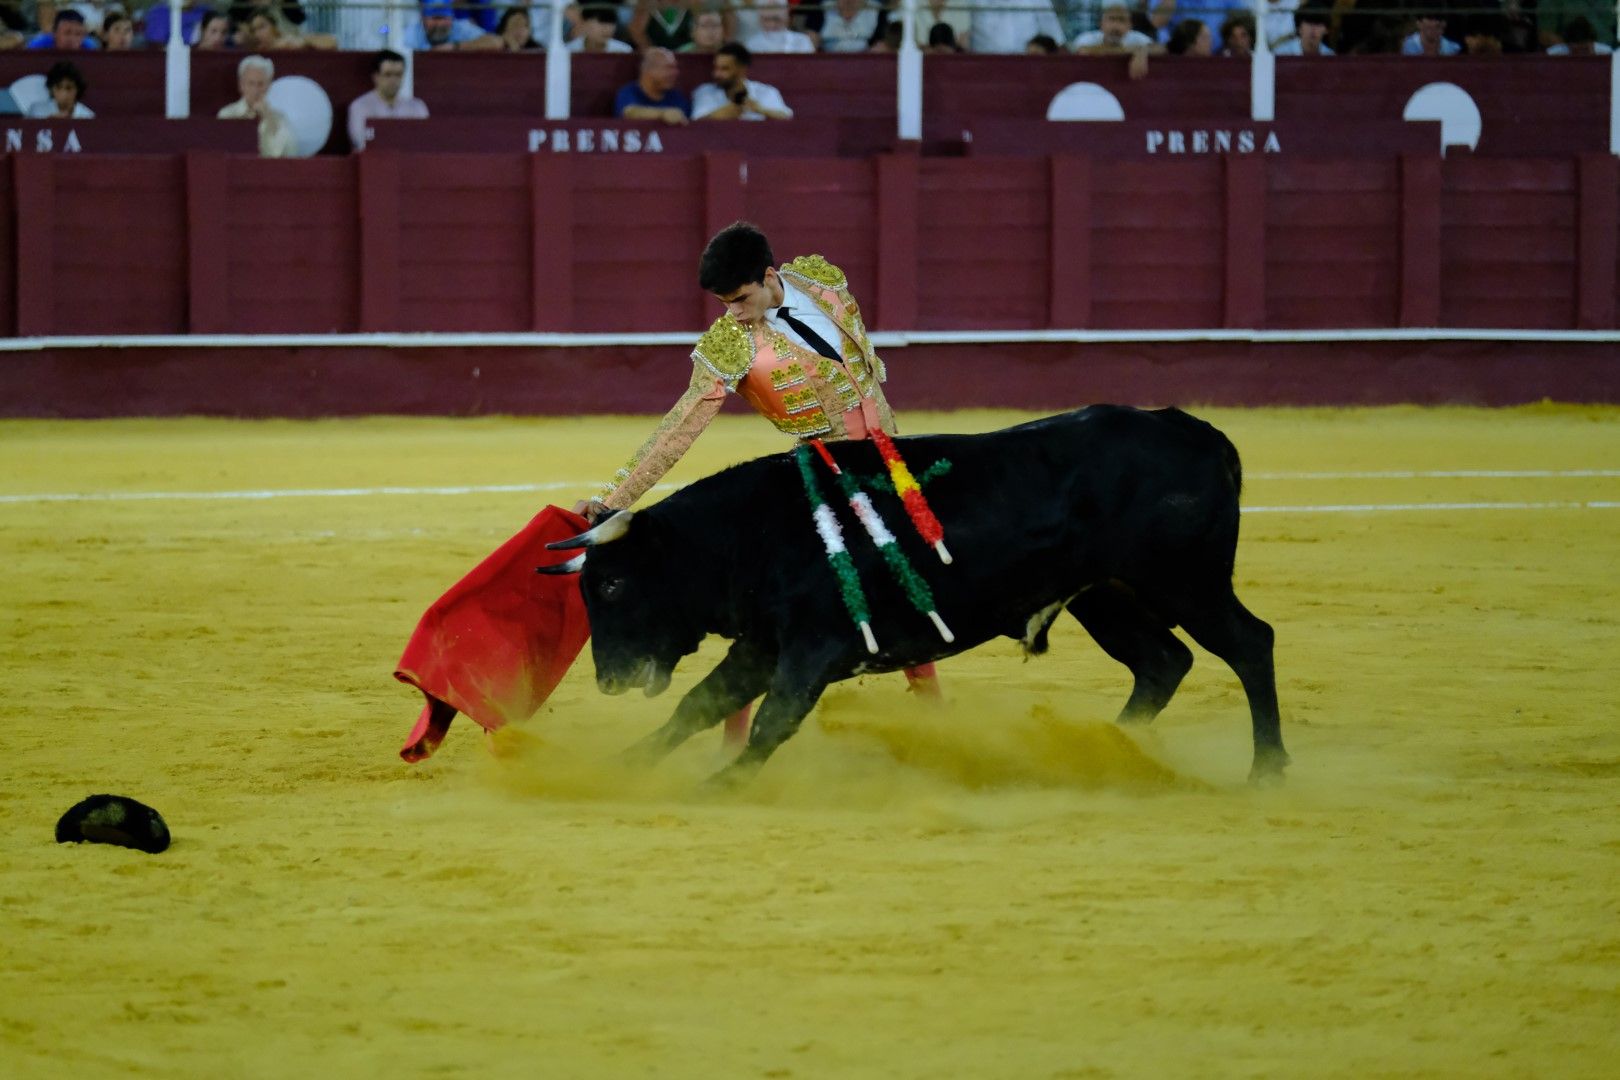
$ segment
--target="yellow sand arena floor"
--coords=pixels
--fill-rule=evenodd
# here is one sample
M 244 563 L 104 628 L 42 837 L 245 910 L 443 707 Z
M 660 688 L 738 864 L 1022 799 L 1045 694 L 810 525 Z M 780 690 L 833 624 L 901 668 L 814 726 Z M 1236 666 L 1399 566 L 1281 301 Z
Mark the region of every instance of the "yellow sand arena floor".
M 492 745 L 462 719 L 437 758 L 413 768 L 394 756 L 420 701 L 389 674 L 421 608 L 546 501 L 570 502 L 627 456 L 648 419 L 0 423 L 0 694 L 0 1076 L 783 1077 L 1614 1076 L 1620 1042 L 1620 732 L 1613 675 L 1620 618 L 1620 509 L 1578 505 L 1620 500 L 1620 411 L 1547 407 L 1505 411 L 1207 411 L 1241 447 L 1249 479 L 1237 584 L 1249 607 L 1275 625 L 1285 738 L 1296 762 L 1282 790 L 1248 788 L 1249 720 L 1234 676 L 1206 653 L 1153 729 L 1123 736 L 1109 722 L 1128 691 L 1125 673 L 1064 619 L 1048 656 L 1025 664 L 1010 641 L 940 665 L 952 710 L 917 710 L 896 675 L 839 687 L 747 793 L 723 805 L 693 800 L 690 785 L 721 760 L 718 735 L 698 740 L 650 776 L 617 769 L 611 754 L 657 724 L 718 652 L 708 646 L 661 699 L 599 697 L 583 661 L 536 720 Z M 176 843 L 162 856 L 51 841 L 55 817 L 85 794 L 136 795 L 165 813 Z M 782 446 L 755 418 L 727 417 L 699 443 L 677 480 Z M 990 429 L 1019 416 L 908 414 L 910 431 Z M 558 484 L 540 492 L 378 493 L 374 488 Z M 173 493 L 290 491 L 350 492 L 273 498 L 172 498 Z

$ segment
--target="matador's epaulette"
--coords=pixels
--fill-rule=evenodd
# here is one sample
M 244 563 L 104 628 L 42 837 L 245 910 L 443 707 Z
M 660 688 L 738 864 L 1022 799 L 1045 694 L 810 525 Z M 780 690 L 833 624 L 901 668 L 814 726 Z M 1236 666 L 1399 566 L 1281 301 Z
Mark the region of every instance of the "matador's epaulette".
M 748 373 L 755 359 L 756 347 L 752 334 L 728 314 L 717 319 L 700 338 L 691 355 L 694 361 L 702 365 L 732 388 Z
M 793 259 L 780 268 L 780 272 L 794 274 L 826 287 L 840 290 L 848 288 L 847 279 L 843 271 L 819 255 L 804 255 Z

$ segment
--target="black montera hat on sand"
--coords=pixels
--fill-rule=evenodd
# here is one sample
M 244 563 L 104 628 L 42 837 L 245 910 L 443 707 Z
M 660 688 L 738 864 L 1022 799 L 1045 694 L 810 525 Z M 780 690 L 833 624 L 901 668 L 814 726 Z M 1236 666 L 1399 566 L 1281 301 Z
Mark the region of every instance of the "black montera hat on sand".
M 56 827 L 56 839 L 58 843 L 89 841 L 119 845 L 155 854 L 164 851 L 170 844 L 169 830 L 161 815 L 153 808 L 128 797 L 102 794 L 88 797 L 75 805 L 62 816 Z

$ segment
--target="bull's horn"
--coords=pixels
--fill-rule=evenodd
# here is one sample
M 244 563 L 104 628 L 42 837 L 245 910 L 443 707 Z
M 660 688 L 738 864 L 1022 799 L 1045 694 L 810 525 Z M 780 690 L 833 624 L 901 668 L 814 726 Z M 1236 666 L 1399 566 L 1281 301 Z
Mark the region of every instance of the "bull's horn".
M 574 557 L 559 563 L 535 567 L 535 572 L 539 574 L 554 575 L 577 573 L 581 571 L 586 559 L 586 553 L 582 553 Z
M 547 544 L 548 550 L 568 550 L 598 546 L 622 538 L 628 530 L 633 514 L 629 511 L 623 511 L 610 516 L 589 530 L 572 538 Z

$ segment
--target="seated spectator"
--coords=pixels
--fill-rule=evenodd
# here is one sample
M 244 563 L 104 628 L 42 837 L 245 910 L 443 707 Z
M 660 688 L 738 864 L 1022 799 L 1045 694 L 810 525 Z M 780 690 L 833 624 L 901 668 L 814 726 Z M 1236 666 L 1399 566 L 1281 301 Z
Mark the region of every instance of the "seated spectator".
M 617 28 L 618 14 L 614 7 L 606 5 L 592 5 L 582 10 L 581 35 L 568 43 L 568 50 L 572 52 L 599 53 L 629 53 L 634 51 L 630 45 L 615 38 Z
M 676 85 L 679 73 L 674 54 L 666 48 L 652 47 L 643 54 L 638 80 L 620 88 L 615 100 L 614 116 L 622 119 L 659 121 L 667 124 L 682 125 L 689 123 L 692 111 L 691 100 Z
M 128 51 L 133 48 L 134 38 L 134 25 L 132 19 L 119 9 L 107 13 L 103 19 L 99 35 L 104 51 Z
M 170 17 L 166 4 L 154 2 L 151 6 L 146 8 L 143 17 L 142 36 L 148 46 L 166 45 L 169 39 Z M 181 15 L 182 41 L 195 45 L 198 28 L 208 15 L 215 14 L 207 5 L 206 0 L 185 0 Z
M 1463 23 L 1464 51 L 1467 55 L 1484 56 L 1501 56 L 1504 50 L 1505 21 L 1498 15 L 1481 12 L 1467 16 Z
M 964 51 L 958 43 L 955 30 L 950 24 L 942 22 L 936 22 L 930 29 L 925 47 L 925 51 L 931 54 L 957 54 Z
M 952 30 L 950 39 L 957 53 L 968 49 L 972 28 L 972 10 L 964 4 L 964 0 L 918 0 L 914 24 L 919 46 L 933 50 L 934 44 L 932 35 L 935 27 L 944 24 Z M 891 21 L 900 21 L 896 12 L 891 17 Z M 1066 40 L 1062 35 L 1057 35 L 1057 40 Z
M 1249 58 L 1252 54 L 1255 41 L 1255 20 L 1252 12 L 1242 11 L 1234 11 L 1229 13 L 1221 25 L 1219 33 L 1223 44 L 1221 56 L 1239 58 Z
M 287 117 L 269 104 L 267 95 L 274 77 L 274 64 L 266 57 L 255 55 L 244 58 L 238 66 L 239 99 L 218 111 L 218 119 L 256 119 L 258 124 L 258 139 L 261 156 L 275 158 L 298 157 L 296 138 Z
M 1171 31 L 1166 50 L 1170 55 L 1211 56 L 1213 49 L 1213 35 L 1208 26 L 1200 20 L 1188 17 L 1175 24 Z
M 719 47 L 714 58 L 712 81 L 697 88 L 693 95 L 692 116 L 693 120 L 742 120 L 792 119 L 793 113 L 775 87 L 747 78 L 753 57 L 747 47 L 731 41 Z
M 838 0 L 831 10 L 825 12 L 820 33 L 822 51 L 832 53 L 853 53 L 865 51 L 879 34 L 880 27 L 888 22 L 887 13 L 873 0 Z
M 374 55 L 371 66 L 371 76 L 374 86 L 373 90 L 355 99 L 348 107 L 347 128 L 353 152 L 363 152 L 372 135 L 369 122 L 378 119 L 427 119 L 430 113 L 425 103 L 414 97 L 401 94 L 406 65 L 404 56 L 392 50 L 381 50 Z
M 191 40 L 192 48 L 210 51 L 230 48 L 230 22 L 224 14 L 207 10 L 197 25 Z
M 422 0 L 419 19 L 406 29 L 405 45 L 414 51 L 485 50 L 499 50 L 503 45 L 497 36 L 487 34 L 471 21 L 456 18 L 451 4 L 428 0 Z
M 890 21 L 884 27 L 877 38 L 868 47 L 867 52 L 876 53 L 898 53 L 903 43 L 903 25 L 898 21 Z
M 1294 14 L 1300 6 L 1302 0 L 1268 0 L 1265 15 L 1262 21 L 1262 30 L 1266 34 L 1267 42 L 1274 52 L 1280 43 L 1293 39 L 1297 34 Z
M 720 11 L 710 10 L 697 13 L 693 20 L 690 41 L 674 50 L 680 53 L 714 53 L 724 42 L 724 20 Z
M 673 3 L 664 3 L 659 0 L 638 0 L 627 27 L 632 43 L 639 50 L 657 47 L 676 50 L 692 42 L 695 19 L 690 0 L 677 0 Z
M 1547 55 L 1575 56 L 1612 55 L 1611 46 L 1596 41 L 1596 34 L 1592 23 L 1585 16 L 1576 16 L 1564 25 L 1562 35 L 1564 39 L 1563 43 L 1553 45 L 1546 49 Z
M 540 50 L 540 44 L 533 38 L 531 21 L 527 9 L 520 7 L 508 7 L 502 13 L 496 27 L 495 33 L 505 51 L 519 51 Z
M 1103 0 L 1098 30 L 1081 33 L 1073 43 L 1075 52 L 1086 54 L 1104 54 L 1162 52 L 1163 48 L 1146 34 L 1132 28 L 1130 11 L 1124 0 Z
M 246 21 L 238 30 L 238 42 L 243 48 L 261 51 L 282 51 L 304 49 L 332 50 L 337 48 L 338 42 L 333 35 L 321 33 L 304 34 L 285 21 L 279 9 L 273 6 L 255 7 Z
M 750 51 L 757 53 L 779 54 L 816 52 L 815 45 L 808 35 L 788 28 L 788 0 L 758 0 L 756 6 L 760 29 L 744 43 Z
M 1417 30 L 1405 39 L 1402 46 L 1402 54 L 1409 56 L 1452 56 L 1461 53 L 1461 47 L 1455 42 L 1444 36 L 1446 21 L 1444 15 L 1430 11 L 1420 12 L 1417 18 Z
M 1065 51 L 1061 45 L 1049 35 L 1039 34 L 1032 38 L 1026 45 L 1025 52 L 1030 55 L 1062 55 Z
M 80 101 L 86 89 L 86 82 L 75 64 L 67 61 L 61 61 L 52 65 L 46 75 L 46 84 L 51 99 L 36 103 L 28 109 L 27 115 L 32 118 L 47 119 L 81 119 L 94 118 L 95 114 Z
M 1062 42 L 1067 39 L 1049 0 L 975 0 L 969 51 L 976 53 L 1017 54 L 1024 53 L 1031 38 L 1044 34 Z
M 70 8 L 55 12 L 52 31 L 39 34 L 27 42 L 26 48 L 32 50 L 48 50 L 70 51 L 99 49 L 99 43 L 89 34 L 84 15 Z
M 1273 51 L 1278 56 L 1334 56 L 1334 52 L 1324 41 L 1329 23 L 1329 13 L 1325 8 L 1309 5 L 1294 12 L 1296 35 L 1278 45 Z

